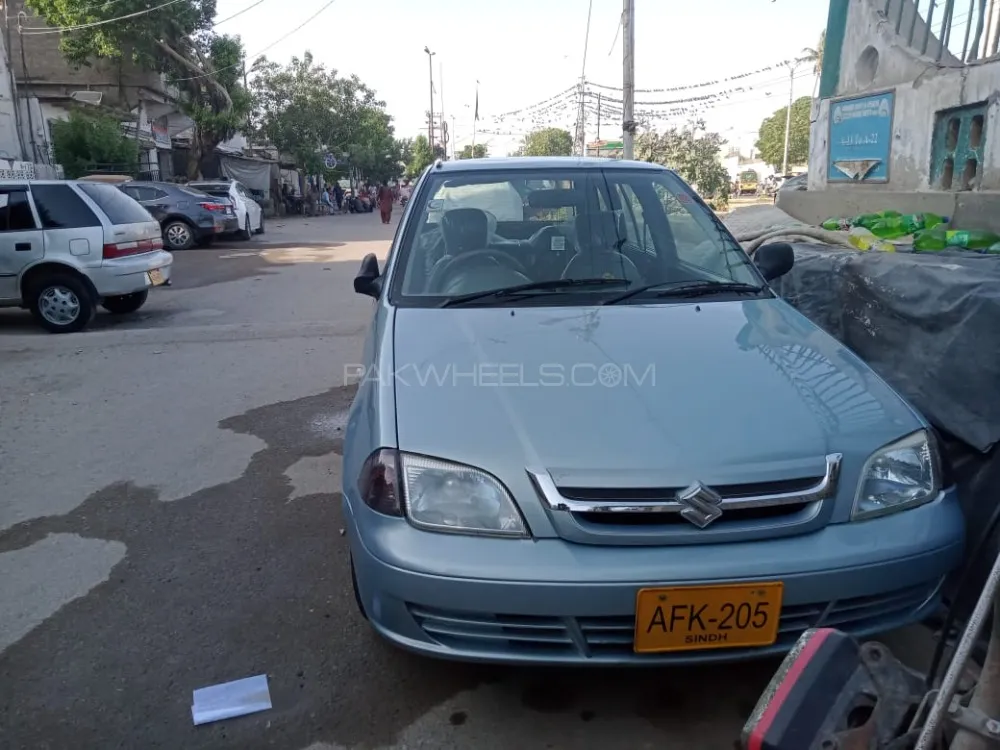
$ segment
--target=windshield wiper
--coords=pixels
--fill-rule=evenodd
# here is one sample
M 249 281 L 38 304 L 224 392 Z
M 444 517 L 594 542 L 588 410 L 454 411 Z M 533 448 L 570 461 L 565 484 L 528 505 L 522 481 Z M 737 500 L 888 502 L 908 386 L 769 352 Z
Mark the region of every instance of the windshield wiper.
M 661 282 L 642 286 L 605 301 L 603 305 L 610 305 L 617 304 L 647 292 L 655 292 L 653 296 L 660 297 L 695 297 L 721 293 L 758 294 L 764 291 L 764 287 L 738 282 L 723 282 L 705 279 L 705 280 L 670 282 Z
M 602 278 L 566 279 L 559 279 L 527 283 L 493 290 L 472 293 L 451 298 L 444 301 L 439 307 L 450 307 L 487 298 L 506 299 L 523 296 L 536 296 L 532 293 L 539 291 L 550 291 L 578 287 L 592 287 L 608 285 L 628 285 L 632 282 L 626 279 Z

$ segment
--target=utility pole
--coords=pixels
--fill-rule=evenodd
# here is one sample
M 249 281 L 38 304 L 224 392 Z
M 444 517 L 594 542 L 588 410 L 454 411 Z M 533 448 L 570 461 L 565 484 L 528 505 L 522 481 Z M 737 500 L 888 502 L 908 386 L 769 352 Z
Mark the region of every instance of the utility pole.
M 452 160 L 457 160 L 456 145 L 457 140 L 456 133 L 456 119 L 455 114 L 451 115 L 452 126 L 450 134 L 451 150 L 451 156 Z
M 478 108 L 478 92 L 479 82 L 477 79 L 476 86 L 475 105 L 473 121 L 472 148 L 472 158 L 475 158 L 475 150 L 477 130 L 477 122 L 479 117 Z
M 635 15 L 634 0 L 624 0 L 622 21 L 623 29 L 623 159 L 631 161 L 634 157 L 634 135 L 635 131 L 634 114 L 634 100 L 635 88 L 634 73 L 635 69 L 634 52 L 635 37 L 634 32 Z
M 586 118 L 585 103 L 586 66 L 589 41 L 589 35 L 591 20 L 593 0 L 590 0 L 588 7 L 588 13 L 581 74 L 578 93 L 579 97 L 575 139 L 577 148 L 580 156 L 586 156 L 585 118 Z
M 598 92 L 597 97 L 597 113 L 596 136 L 596 140 L 600 141 L 601 112 L 601 94 L 602 93 Z M 600 155 L 598 151 L 598 156 Z
M 789 89 L 789 99 L 786 114 L 786 120 L 784 138 L 784 149 L 783 158 L 782 175 L 788 175 L 788 163 L 790 140 L 790 129 L 794 87 L 794 76 L 798 61 L 793 61 L 789 63 L 790 74 Z
M 429 102 L 430 103 L 428 129 L 428 138 L 432 153 L 434 150 L 434 97 L 433 68 L 432 59 L 435 53 L 430 50 L 426 45 L 423 51 L 428 55 L 429 73 L 429 91 L 430 95 Z
M 441 129 L 442 133 L 443 147 L 446 160 L 448 152 L 448 134 L 445 114 L 444 109 L 443 78 L 443 63 L 439 62 L 439 86 L 440 108 Z

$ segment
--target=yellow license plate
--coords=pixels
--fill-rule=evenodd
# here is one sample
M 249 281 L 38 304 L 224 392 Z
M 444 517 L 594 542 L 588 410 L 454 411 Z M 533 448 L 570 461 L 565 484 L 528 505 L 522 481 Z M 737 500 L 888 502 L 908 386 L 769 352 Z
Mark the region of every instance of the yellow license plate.
M 783 582 L 759 583 L 641 589 L 637 594 L 634 651 L 638 653 L 653 653 L 705 649 L 759 647 L 773 644 L 777 640 L 783 593 Z
M 154 286 L 161 285 L 164 283 L 164 278 L 161 269 L 155 269 L 148 272 L 150 284 Z

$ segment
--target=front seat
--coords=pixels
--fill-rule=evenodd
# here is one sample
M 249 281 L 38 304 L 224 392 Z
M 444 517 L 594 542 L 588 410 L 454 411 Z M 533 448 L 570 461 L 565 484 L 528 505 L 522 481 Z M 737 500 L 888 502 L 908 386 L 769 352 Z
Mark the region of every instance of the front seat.
M 486 249 L 488 245 L 489 229 L 489 221 L 486 212 L 476 208 L 455 208 L 445 212 L 440 218 L 440 228 L 444 246 L 444 255 L 435 262 L 428 273 L 425 291 L 434 292 L 438 281 L 438 272 L 455 256 L 468 252 Z
M 574 224 L 578 252 L 566 266 L 562 274 L 563 279 L 605 278 L 614 279 L 625 279 L 634 283 L 642 282 L 642 276 L 635 264 L 620 251 L 626 238 L 624 223 L 624 218 L 611 211 L 578 214 Z

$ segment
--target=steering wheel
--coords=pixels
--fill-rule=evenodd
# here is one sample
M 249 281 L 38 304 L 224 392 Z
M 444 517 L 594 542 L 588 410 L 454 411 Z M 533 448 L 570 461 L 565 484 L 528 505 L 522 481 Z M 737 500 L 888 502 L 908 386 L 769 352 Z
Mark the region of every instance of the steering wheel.
M 522 263 L 511 255 L 503 251 L 495 249 L 484 249 L 464 253 L 452 257 L 435 268 L 426 288 L 432 292 L 438 291 L 448 277 L 454 274 L 456 270 L 475 263 L 482 264 L 487 261 L 497 262 L 527 277 L 529 276 Z

